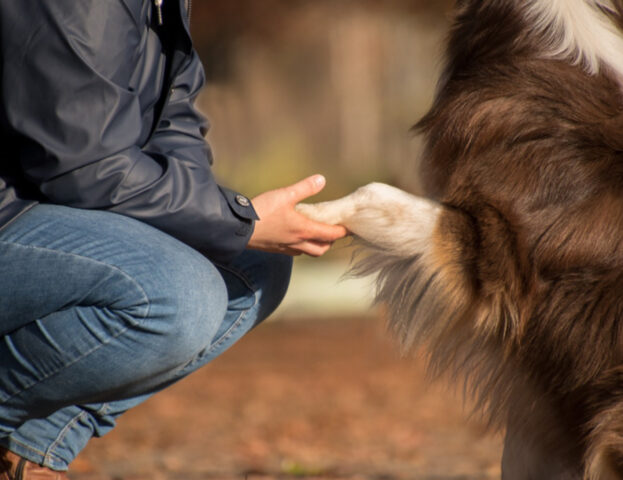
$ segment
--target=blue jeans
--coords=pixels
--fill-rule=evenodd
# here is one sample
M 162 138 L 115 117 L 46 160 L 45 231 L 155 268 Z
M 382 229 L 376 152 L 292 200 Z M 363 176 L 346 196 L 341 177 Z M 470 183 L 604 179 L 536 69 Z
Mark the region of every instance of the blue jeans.
M 286 292 L 291 270 L 291 258 L 248 250 L 226 267 L 214 265 L 201 254 L 171 237 L 141 222 L 108 212 L 80 210 L 53 205 L 37 205 L 0 231 L 0 444 L 28 459 L 56 470 L 65 470 L 92 436 L 100 436 L 112 429 L 118 416 L 156 392 L 182 378 L 220 354 L 276 308 Z

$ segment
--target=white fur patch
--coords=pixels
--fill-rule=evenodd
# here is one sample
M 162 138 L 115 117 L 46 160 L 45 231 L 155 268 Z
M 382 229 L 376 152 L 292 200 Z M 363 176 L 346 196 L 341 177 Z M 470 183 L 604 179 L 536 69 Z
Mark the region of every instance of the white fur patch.
M 414 196 L 389 185 L 378 183 L 373 183 L 360 188 L 353 193 L 338 200 L 311 205 L 301 204 L 296 207 L 301 213 L 317 221 L 326 223 L 343 225 L 356 235 L 371 244 L 394 255 L 413 256 L 427 252 L 431 244 L 431 237 L 439 215 L 443 206 L 430 200 Z
M 545 37 L 546 42 L 544 46 L 545 54 L 549 57 L 563 59 L 582 66 L 591 74 L 597 74 L 604 65 L 611 69 L 623 84 L 623 39 L 620 30 L 604 10 L 614 12 L 611 0 L 525 0 L 525 7 L 529 25 Z

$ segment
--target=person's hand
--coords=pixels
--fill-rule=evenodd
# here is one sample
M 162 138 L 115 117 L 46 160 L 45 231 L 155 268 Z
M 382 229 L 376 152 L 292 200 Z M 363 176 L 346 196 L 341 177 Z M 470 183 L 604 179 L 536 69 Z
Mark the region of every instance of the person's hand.
M 347 235 L 347 231 L 343 226 L 323 224 L 307 218 L 295 210 L 295 205 L 301 201 L 321 191 L 325 185 L 325 178 L 321 175 L 314 175 L 290 186 L 266 192 L 259 195 L 252 200 L 255 209 L 260 219 L 256 221 L 255 228 L 248 244 L 248 248 L 291 255 L 299 255 L 303 253 L 315 257 L 323 255 L 331 246 L 333 242 Z

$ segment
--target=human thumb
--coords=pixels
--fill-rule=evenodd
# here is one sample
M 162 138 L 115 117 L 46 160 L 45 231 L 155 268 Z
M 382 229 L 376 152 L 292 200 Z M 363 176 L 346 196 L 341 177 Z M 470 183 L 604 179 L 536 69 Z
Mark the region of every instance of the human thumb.
M 290 195 L 291 200 L 295 203 L 297 203 L 320 192 L 324 187 L 326 183 L 326 179 L 323 175 L 317 174 L 306 178 L 286 188 Z

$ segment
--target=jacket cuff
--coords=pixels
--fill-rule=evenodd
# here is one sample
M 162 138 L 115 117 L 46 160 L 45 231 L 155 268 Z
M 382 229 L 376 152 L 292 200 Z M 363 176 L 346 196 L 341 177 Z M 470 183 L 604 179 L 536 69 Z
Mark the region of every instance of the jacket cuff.
M 225 187 L 219 186 L 220 189 L 234 215 L 241 221 L 240 227 L 235 232 L 236 235 L 245 237 L 250 237 L 253 231 L 254 223 L 259 218 L 249 198 L 239 193 Z
M 243 195 L 225 187 L 219 186 L 219 188 L 225 197 L 232 211 L 240 218 L 248 220 L 258 220 L 259 218 L 249 198 Z

